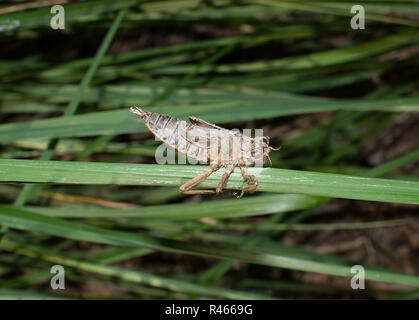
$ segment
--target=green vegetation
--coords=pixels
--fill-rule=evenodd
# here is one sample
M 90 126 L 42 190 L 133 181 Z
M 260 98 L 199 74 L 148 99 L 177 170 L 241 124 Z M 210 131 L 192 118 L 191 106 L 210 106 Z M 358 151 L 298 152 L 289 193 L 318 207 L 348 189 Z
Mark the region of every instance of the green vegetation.
M 266 0 L 244 1 L 214 0 L 122 1 L 98 0 L 65 4 L 66 30 L 50 29 L 50 7 L 38 7 L 18 1 L 8 1 L 0 7 L 0 180 L 0 299 L 111 298 L 138 299 L 191 299 L 370 298 L 417 299 L 419 276 L 414 257 L 419 192 L 418 85 L 419 9 L 417 1 L 363 1 L 367 15 L 366 30 L 351 30 L 351 2 L 285 1 Z M 231 196 L 232 190 L 240 190 L 245 184 L 237 168 L 226 185 L 227 193 L 215 196 L 184 196 L 176 188 L 205 169 L 202 165 L 155 165 L 154 152 L 158 145 L 141 120 L 128 111 L 132 105 L 185 119 L 191 115 L 231 128 L 263 128 L 273 147 L 282 147 L 271 153 L 272 167 L 249 168 L 259 179 L 258 193 L 238 199 Z M 66 267 L 66 286 L 72 288 L 71 294 L 64 290 L 58 293 L 45 290 L 53 263 Z M 351 265 L 364 265 L 367 291 L 350 289 Z M 198 187 L 215 188 L 224 171 L 216 171 Z M 114 289 L 105 295 L 83 289 L 86 282 Z

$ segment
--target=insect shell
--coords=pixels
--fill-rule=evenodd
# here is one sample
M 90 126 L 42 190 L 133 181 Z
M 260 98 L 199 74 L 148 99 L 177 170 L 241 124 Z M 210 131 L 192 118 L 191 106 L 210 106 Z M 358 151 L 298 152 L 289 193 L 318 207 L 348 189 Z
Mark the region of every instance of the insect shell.
M 252 138 L 241 134 L 234 130 L 228 130 L 206 121 L 192 116 L 189 119 L 191 123 L 169 116 L 150 112 L 137 107 L 132 107 L 131 112 L 141 117 L 150 131 L 160 140 L 168 146 L 198 161 L 202 164 L 209 164 L 209 167 L 199 175 L 180 186 L 179 191 L 185 194 L 205 194 L 220 193 L 228 178 L 236 166 L 239 166 L 243 177 L 249 185 L 243 188 L 238 198 L 241 198 L 245 192 L 253 192 L 256 190 L 258 183 L 256 176 L 247 172 L 246 168 L 250 165 L 257 163 L 265 163 L 269 159 L 269 152 L 276 149 L 269 146 L 269 137 L 260 137 Z M 226 168 L 224 173 L 215 191 L 213 190 L 189 190 L 204 180 L 213 172 L 219 169 L 222 166 Z
M 144 121 L 148 129 L 160 140 L 168 146 L 198 161 L 202 164 L 206 164 L 215 163 L 220 166 L 232 165 L 241 166 L 239 165 L 249 166 L 256 163 L 262 164 L 269 160 L 269 152 L 273 149 L 269 145 L 269 137 L 264 136 L 252 138 L 242 134 L 238 131 L 226 129 L 192 116 L 189 116 L 190 124 L 185 121 L 169 116 L 150 112 L 136 107 L 132 107 L 131 112 L 140 116 Z

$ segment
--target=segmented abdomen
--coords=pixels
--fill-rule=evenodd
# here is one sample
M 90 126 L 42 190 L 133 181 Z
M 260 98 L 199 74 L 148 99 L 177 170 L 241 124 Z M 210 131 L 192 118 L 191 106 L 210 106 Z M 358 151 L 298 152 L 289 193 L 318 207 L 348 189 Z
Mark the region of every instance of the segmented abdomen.
M 151 132 L 160 140 L 168 146 L 189 157 L 199 161 L 203 164 L 208 163 L 216 163 L 219 165 L 236 164 L 252 165 L 255 161 L 263 158 L 263 149 L 258 148 L 257 152 L 252 138 L 241 135 L 233 134 L 226 130 L 222 130 L 212 129 L 187 123 L 187 122 L 170 116 L 154 113 L 135 107 L 130 110 L 141 117 Z
M 175 149 L 179 152 L 199 161 L 202 163 L 208 163 L 208 149 L 199 145 L 200 144 L 191 143 L 189 139 L 190 125 L 185 121 L 165 115 L 144 111 L 144 116 L 141 116 L 152 133 L 163 142 L 170 147 Z

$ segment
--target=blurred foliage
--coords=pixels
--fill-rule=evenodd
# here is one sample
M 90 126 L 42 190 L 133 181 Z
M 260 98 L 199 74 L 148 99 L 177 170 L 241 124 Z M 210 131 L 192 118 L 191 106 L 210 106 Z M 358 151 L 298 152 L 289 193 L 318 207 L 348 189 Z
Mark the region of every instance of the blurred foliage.
M 352 1 L 338 1 L 213 0 L 209 1 L 187 0 L 155 1 L 125 0 L 65 1 L 65 30 L 50 29 L 50 2 L 3 1 L 0 8 L 0 207 L 0 299 L 109 298 L 140 299 L 182 299 L 359 298 L 416 298 L 419 284 L 417 261 L 407 262 L 414 254 L 417 232 L 417 205 L 419 201 L 418 160 L 419 10 L 418 1 L 362 1 L 366 14 L 365 30 L 352 30 L 350 26 Z M 229 195 L 184 197 L 176 188 L 204 168 L 200 166 L 154 165 L 155 141 L 141 121 L 130 113 L 128 107 L 136 104 L 157 112 L 186 119 L 190 114 L 232 128 L 261 128 L 281 150 L 271 153 L 273 169 L 252 169 L 260 178 L 259 194 L 241 199 L 226 199 Z M 63 264 L 71 293 L 45 290 L 50 278 L 50 264 Z M 367 290 L 350 290 L 351 265 L 362 264 L 366 269 Z M 236 169 L 226 188 L 241 189 L 243 183 Z M 201 185 L 213 188 L 223 172 L 217 172 Z M 406 259 L 392 243 L 401 242 L 410 249 Z M 387 257 L 372 262 L 363 250 Z M 400 229 L 411 239 L 391 241 Z M 341 236 L 349 237 L 352 247 L 347 250 Z M 382 229 L 388 238 L 373 237 Z M 362 211 L 362 205 L 375 209 Z M 317 282 L 313 274 L 324 277 Z

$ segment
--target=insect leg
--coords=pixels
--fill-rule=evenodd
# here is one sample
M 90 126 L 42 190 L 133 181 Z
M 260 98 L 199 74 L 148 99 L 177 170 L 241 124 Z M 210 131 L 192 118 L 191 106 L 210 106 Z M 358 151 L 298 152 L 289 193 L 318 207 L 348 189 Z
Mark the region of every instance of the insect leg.
M 197 176 L 193 178 L 181 186 L 180 186 L 179 190 L 181 193 L 188 194 L 213 194 L 216 192 L 213 190 L 188 190 L 190 189 L 204 180 L 215 171 L 219 169 L 219 166 L 215 164 L 211 164 L 210 167 Z
M 244 187 L 241 192 L 239 196 L 237 196 L 237 198 L 241 198 L 247 191 L 251 193 L 255 192 L 256 189 L 258 185 L 258 181 L 255 175 L 248 173 L 245 166 L 240 166 L 241 172 L 244 179 L 246 180 L 249 185 Z
M 227 165 L 226 168 L 225 172 L 222 177 L 216 189 L 216 194 L 221 193 L 221 192 L 226 181 L 234 170 L 235 165 Z

